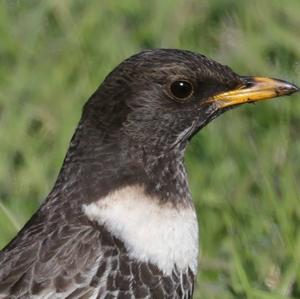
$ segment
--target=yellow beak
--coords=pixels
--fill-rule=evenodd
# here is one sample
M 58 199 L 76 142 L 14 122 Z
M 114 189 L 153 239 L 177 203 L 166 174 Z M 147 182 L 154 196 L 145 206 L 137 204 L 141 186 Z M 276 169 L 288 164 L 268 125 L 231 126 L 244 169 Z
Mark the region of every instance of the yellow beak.
M 236 89 L 215 95 L 212 99 L 212 101 L 216 101 L 220 108 L 224 108 L 241 104 L 265 100 L 276 97 L 285 95 L 289 95 L 300 90 L 297 86 L 288 82 L 281 80 L 269 78 L 261 77 L 244 77 L 241 79 L 245 82 Z

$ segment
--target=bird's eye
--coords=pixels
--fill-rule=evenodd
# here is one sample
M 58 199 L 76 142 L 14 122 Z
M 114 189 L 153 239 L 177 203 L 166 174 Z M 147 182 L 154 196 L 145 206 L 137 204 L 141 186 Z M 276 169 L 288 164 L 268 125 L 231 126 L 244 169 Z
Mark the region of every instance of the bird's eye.
M 180 101 L 184 101 L 188 98 L 193 94 L 193 86 L 190 82 L 182 80 L 177 80 L 179 81 L 174 81 L 170 86 L 170 91 L 173 97 Z

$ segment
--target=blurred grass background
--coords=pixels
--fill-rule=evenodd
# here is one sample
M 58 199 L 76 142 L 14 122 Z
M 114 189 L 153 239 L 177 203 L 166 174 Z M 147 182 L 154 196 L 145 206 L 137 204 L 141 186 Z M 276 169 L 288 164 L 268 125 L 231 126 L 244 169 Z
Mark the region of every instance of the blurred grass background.
M 80 116 L 82 105 L 111 69 L 125 58 L 144 48 L 165 47 L 189 49 L 206 55 L 228 65 L 241 74 L 266 75 L 282 78 L 300 84 L 300 0 L 261 0 L 245 1 L 223 0 L 198 1 L 192 0 L 139 1 L 59 0 L 1 0 L 0 5 L 0 249 L 8 242 L 29 218 L 49 192 L 61 165 L 68 143 Z M 192 142 L 186 159 L 193 196 L 199 214 L 202 250 L 195 298 L 213 299 L 246 298 L 271 299 L 300 298 L 300 95 L 292 97 L 243 107 L 227 113 L 205 128 Z

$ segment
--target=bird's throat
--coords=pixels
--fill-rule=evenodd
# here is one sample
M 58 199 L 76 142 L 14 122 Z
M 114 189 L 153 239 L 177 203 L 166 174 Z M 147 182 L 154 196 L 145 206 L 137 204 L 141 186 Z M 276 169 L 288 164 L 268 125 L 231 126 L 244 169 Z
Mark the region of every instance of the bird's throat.
M 171 275 L 176 266 L 180 272 L 184 272 L 190 269 L 195 275 L 197 266 L 198 246 L 198 228 L 195 210 L 191 207 L 176 207 L 172 204 L 168 202 L 162 203 L 160 199 L 155 196 L 149 196 L 143 187 L 138 185 L 134 185 L 118 189 L 99 199 L 94 203 L 83 205 L 83 211 L 87 218 L 98 223 L 100 225 L 104 225 L 110 233 L 121 240 L 124 244 L 130 257 L 141 262 L 151 263 L 155 265 L 167 275 Z
M 65 186 L 78 185 L 82 186 L 79 192 L 87 195 L 83 198 L 78 196 L 72 196 L 73 200 L 83 201 L 90 203 L 108 194 L 113 190 L 133 185 L 139 185 L 144 187 L 146 193 L 150 196 L 154 196 L 164 202 L 168 201 L 175 205 L 190 205 L 191 201 L 186 172 L 183 161 L 184 149 L 177 147 L 168 152 L 163 153 L 156 147 L 151 147 L 140 144 L 136 144 L 125 138 L 117 138 L 112 140 L 108 140 L 103 136 L 84 132 L 80 126 L 73 138 L 61 172 L 54 190 L 59 191 L 59 186 L 64 184 L 64 192 L 69 189 Z M 70 188 L 74 194 L 75 188 Z

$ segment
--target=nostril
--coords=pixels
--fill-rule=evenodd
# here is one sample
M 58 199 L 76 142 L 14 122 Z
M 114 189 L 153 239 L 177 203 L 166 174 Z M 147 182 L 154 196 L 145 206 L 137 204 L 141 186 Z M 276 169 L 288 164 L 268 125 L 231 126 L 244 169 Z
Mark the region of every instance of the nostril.
M 253 86 L 253 82 L 246 82 L 245 87 L 247 88 L 251 88 Z
M 253 87 L 254 83 L 254 82 L 253 78 L 249 77 L 242 77 L 242 79 L 244 86 L 242 87 L 246 88 L 250 88 Z

